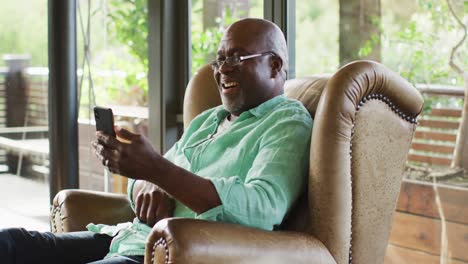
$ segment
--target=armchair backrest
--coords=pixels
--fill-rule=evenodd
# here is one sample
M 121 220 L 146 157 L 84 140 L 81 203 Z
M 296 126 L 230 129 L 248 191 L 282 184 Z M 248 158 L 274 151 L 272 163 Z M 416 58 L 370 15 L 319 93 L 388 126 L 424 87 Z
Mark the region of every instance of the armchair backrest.
M 422 109 L 423 101 L 421 95 L 405 80 L 379 63 L 368 61 L 358 61 L 344 66 L 332 76 L 319 76 L 289 80 L 285 83 L 285 94 L 302 102 L 314 118 L 314 125 L 312 134 L 308 190 L 290 212 L 283 225 L 283 229 L 310 233 L 324 243 L 338 263 L 383 263 L 386 248 L 402 178 L 402 174 L 416 124 L 416 118 Z M 184 101 L 184 126 L 188 125 L 192 118 L 207 109 L 221 104 L 211 68 L 205 65 L 192 79 L 187 88 Z

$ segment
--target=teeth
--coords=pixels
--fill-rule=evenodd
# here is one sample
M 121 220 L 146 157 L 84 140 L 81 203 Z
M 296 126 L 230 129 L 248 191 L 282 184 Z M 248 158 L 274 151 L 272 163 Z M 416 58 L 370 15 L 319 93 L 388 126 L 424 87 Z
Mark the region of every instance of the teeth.
M 230 83 L 225 83 L 224 86 L 226 88 L 230 88 L 237 85 L 239 83 L 235 82 L 228 82 Z

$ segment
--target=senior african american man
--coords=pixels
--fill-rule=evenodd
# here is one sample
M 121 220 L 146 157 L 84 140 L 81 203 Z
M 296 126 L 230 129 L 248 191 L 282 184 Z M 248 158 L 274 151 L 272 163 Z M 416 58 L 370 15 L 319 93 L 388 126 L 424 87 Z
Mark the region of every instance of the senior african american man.
M 93 253 L 97 263 L 142 263 L 146 239 L 155 223 L 161 219 L 171 216 L 193 218 L 232 223 L 268 230 L 280 225 L 286 213 L 303 189 L 306 180 L 312 119 L 302 104 L 283 95 L 283 87 L 286 79 L 288 62 L 286 42 L 280 29 L 271 22 L 260 19 L 243 19 L 233 24 L 228 28 L 219 45 L 216 59 L 212 65 L 223 105 L 204 111 L 192 121 L 180 140 L 163 156 L 157 153 L 146 138 L 117 127 L 116 134 L 131 143 L 123 143 L 108 135 L 98 132 L 96 140 L 92 144 L 98 157 L 109 170 L 130 178 L 128 186 L 129 198 L 136 214 L 135 221 L 112 226 L 89 224 L 85 233 L 106 240 L 108 244 L 100 242 L 100 255 Z

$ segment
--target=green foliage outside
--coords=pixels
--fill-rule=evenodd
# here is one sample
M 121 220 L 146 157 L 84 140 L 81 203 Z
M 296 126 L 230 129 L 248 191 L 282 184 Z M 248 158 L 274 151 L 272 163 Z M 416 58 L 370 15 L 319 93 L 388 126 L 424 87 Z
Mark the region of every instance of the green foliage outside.
M 413 9 L 403 17 L 398 18 L 395 13 L 385 13 L 383 20 L 383 39 L 385 44 L 383 47 L 383 62 L 396 70 L 403 76 L 413 83 L 433 83 L 463 86 L 463 80 L 449 67 L 448 62 L 451 50 L 461 37 L 461 30 L 454 19 L 449 12 L 446 0 L 423 0 L 413 1 Z M 458 52 L 457 61 L 466 68 L 468 65 L 468 45 L 464 45 Z M 391 1 L 384 1 L 383 10 L 390 7 Z M 462 4 L 461 0 L 451 0 L 453 5 Z M 463 8 L 457 8 L 460 16 L 463 16 Z
M 123 45 L 128 46 L 131 54 L 137 58 L 140 63 L 146 68 L 148 67 L 148 52 L 146 43 L 148 34 L 148 21 L 147 17 L 148 13 L 147 4 L 147 0 L 136 0 L 132 1 L 124 0 L 110 0 L 109 5 L 110 3 L 111 11 L 108 15 L 111 19 L 109 22 L 109 26 L 115 28 L 117 38 Z
M 147 41 L 148 33 L 148 21 L 147 17 L 148 11 L 147 4 L 147 0 L 108 0 L 109 7 L 107 26 L 108 32 L 111 32 L 111 36 L 118 40 L 120 45 L 124 45 L 134 61 L 131 63 L 126 63 L 119 58 L 112 62 L 113 65 L 121 65 L 117 68 L 127 72 L 124 81 L 125 87 L 119 87 L 119 89 L 107 89 L 111 100 L 118 104 L 143 105 L 147 104 L 148 85 L 147 81 L 148 57 Z M 134 97 L 133 100 L 128 101 L 129 97 Z
M 47 0 L 17 0 L 13 1 L 1 1 L 0 6 L 0 67 L 5 66 L 2 56 L 5 54 L 31 54 L 31 66 L 47 66 L 47 14 Z
M 371 19 L 372 23 L 379 26 L 381 33 L 382 62 L 391 69 L 397 72 L 414 84 L 441 84 L 457 86 L 463 86 L 463 80 L 448 65 L 451 49 L 462 36 L 462 31 L 449 12 L 446 0 L 381 0 L 382 17 Z M 339 67 L 339 48 L 338 44 L 339 24 L 339 5 L 338 0 L 316 0 L 313 5 L 307 0 L 296 0 L 296 76 L 305 76 L 320 73 L 333 73 Z M 427 97 L 425 106 L 427 110 L 433 106 L 458 107 L 462 106 L 462 99 L 443 97 Z M 458 64 L 466 69 L 468 65 L 468 41 L 459 50 L 457 57 Z M 467 1 L 457 0 L 450 0 L 454 5 L 460 17 L 466 16 L 468 12 Z M 361 49 L 359 55 L 363 57 L 371 52 L 374 45 L 378 40 L 378 36 L 373 36 Z
M 338 0 L 315 0 L 312 5 L 311 0 L 296 0 L 296 76 L 298 77 L 311 75 L 321 73 L 331 73 L 335 72 L 339 64 L 339 47 L 338 43 L 339 33 L 339 7 Z
M 383 55 L 383 62 L 414 84 L 443 84 L 464 87 L 463 79 L 452 70 L 448 64 L 451 50 L 461 38 L 462 32 L 460 27 L 450 13 L 446 0 L 413 0 L 401 18 L 397 17 L 395 12 L 386 14 L 383 18 Z M 448 107 L 461 108 L 463 104 L 462 98 L 425 96 L 425 112 L 434 107 Z M 466 69 L 468 65 L 468 45 L 466 41 L 459 50 L 456 57 L 457 63 Z M 459 11 L 458 15 L 463 19 L 463 15 L 468 13 L 463 11 L 462 0 L 450 0 L 455 9 Z M 383 10 L 391 7 L 391 1 L 385 0 L 383 6 Z
M 450 14 L 445 0 L 382 0 L 382 19 L 374 18 L 372 22 L 380 27 L 382 34 L 382 59 L 384 64 L 396 71 L 413 83 L 430 83 L 463 86 L 462 79 L 451 70 L 448 64 L 451 48 L 461 37 L 461 31 Z M 338 52 L 339 12 L 338 0 L 316 0 L 313 5 L 307 0 L 296 0 L 296 68 L 297 76 L 302 76 L 326 72 L 330 73 L 335 71 L 339 64 Z M 466 67 L 468 63 L 468 45 L 463 45 L 458 54 L 458 62 Z M 378 36 L 373 36 L 361 49 L 359 55 L 363 56 L 369 54 Z M 462 7 L 456 6 L 460 16 L 468 14 L 465 0 L 464 11 Z M 463 0 L 450 0 L 455 3 L 462 4 Z

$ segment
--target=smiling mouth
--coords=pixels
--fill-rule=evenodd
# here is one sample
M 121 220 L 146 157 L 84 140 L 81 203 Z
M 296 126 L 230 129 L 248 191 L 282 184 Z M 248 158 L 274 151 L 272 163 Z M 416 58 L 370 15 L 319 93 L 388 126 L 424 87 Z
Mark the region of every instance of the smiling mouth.
M 238 86 L 240 84 L 237 82 L 230 82 L 226 83 L 223 83 L 222 85 L 223 89 L 230 89 Z

